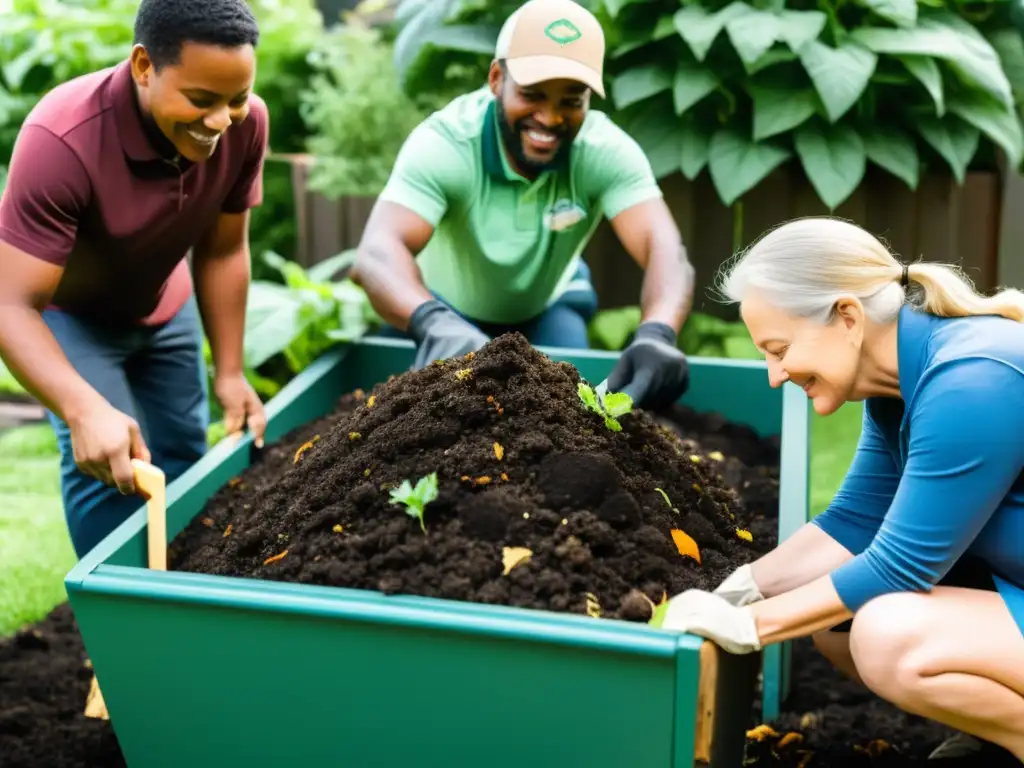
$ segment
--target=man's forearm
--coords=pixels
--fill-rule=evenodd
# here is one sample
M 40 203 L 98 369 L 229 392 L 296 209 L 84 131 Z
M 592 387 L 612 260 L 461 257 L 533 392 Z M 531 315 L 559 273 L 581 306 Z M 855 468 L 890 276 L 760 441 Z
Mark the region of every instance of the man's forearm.
M 679 333 L 691 309 L 694 286 L 694 270 L 687 258 L 684 246 L 677 240 L 667 240 L 655 242 L 647 260 L 641 292 L 641 322 L 663 322 Z
M 206 335 L 209 340 L 216 375 L 230 375 L 241 374 L 244 369 L 244 338 L 247 298 L 250 280 L 250 255 L 247 248 L 241 248 L 230 254 L 223 256 L 203 256 L 195 259 L 194 266 L 197 299 Z
M 362 287 L 378 315 L 388 324 L 403 331 L 407 329 L 410 317 L 415 309 L 424 302 L 434 298 L 424 285 L 420 272 L 411 254 L 400 241 L 370 241 L 360 246 L 355 266 L 350 275 L 353 281 Z
M 8 368 L 25 389 L 46 407 L 66 422 L 70 422 L 107 401 L 81 377 L 70 363 L 38 311 L 31 306 L 0 305 L 0 351 Z

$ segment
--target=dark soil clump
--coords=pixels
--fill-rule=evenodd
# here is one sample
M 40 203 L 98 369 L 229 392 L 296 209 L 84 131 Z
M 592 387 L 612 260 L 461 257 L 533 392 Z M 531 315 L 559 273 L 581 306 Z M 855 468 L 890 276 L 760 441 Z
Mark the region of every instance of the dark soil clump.
M 332 415 L 289 436 L 210 501 L 206 509 L 173 543 L 170 563 L 178 570 L 319 584 L 594 615 L 594 597 L 603 617 L 649 621 L 654 602 L 692 587 L 712 589 L 734 568 L 774 546 L 774 535 L 744 537 L 743 523 L 777 504 L 777 477 L 765 476 L 757 510 L 750 510 L 735 489 L 744 482 L 738 459 L 709 453 L 639 410 L 619 418 L 622 431 L 613 431 L 579 399 L 577 369 L 543 356 L 517 334 L 507 334 L 470 356 L 395 377 L 368 392 L 347 396 Z M 423 526 L 389 498 L 390 489 L 437 472 L 438 497 L 426 506 Z M 507 548 L 528 548 L 530 556 L 510 570 L 502 563 Z M 696 543 L 696 557 L 676 542 L 680 531 Z
M 85 717 L 83 712 L 92 674 L 80 635 L 69 604 L 64 603 L 38 624 L 24 628 L 11 637 L 0 640 L 0 765 L 4 768 L 122 768 L 126 765 L 110 723 Z

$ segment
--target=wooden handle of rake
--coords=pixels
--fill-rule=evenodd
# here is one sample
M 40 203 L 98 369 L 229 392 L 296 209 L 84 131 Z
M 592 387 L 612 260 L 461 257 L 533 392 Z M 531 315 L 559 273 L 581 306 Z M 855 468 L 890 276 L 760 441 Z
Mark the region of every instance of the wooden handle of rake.
M 166 483 L 164 472 L 152 464 L 138 459 L 133 459 L 134 480 L 137 490 L 147 501 L 148 563 L 150 569 L 167 571 Z
M 149 569 L 167 571 L 166 485 L 166 480 L 164 472 L 150 463 L 134 458 L 132 462 L 136 490 L 145 498 L 147 506 L 148 558 Z M 109 720 L 109 714 L 95 674 L 92 678 L 84 712 L 85 717 Z

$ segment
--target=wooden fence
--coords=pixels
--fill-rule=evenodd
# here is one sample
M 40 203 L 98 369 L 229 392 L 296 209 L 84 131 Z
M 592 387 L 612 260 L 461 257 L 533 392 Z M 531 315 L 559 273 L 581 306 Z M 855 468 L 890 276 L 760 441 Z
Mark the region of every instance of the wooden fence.
M 852 221 L 883 238 L 902 259 L 954 262 L 962 266 L 981 290 L 990 290 L 1000 283 L 1000 226 L 1004 203 L 1000 172 L 969 172 L 962 187 L 945 175 L 924 176 L 915 192 L 908 189 L 902 182 L 877 169 L 870 168 L 861 186 L 834 214 Z M 721 203 L 706 171 L 691 183 L 678 173 L 661 181 L 667 202 L 680 228 L 689 257 L 697 272 L 694 308 L 732 318 L 736 309 L 719 305 L 710 293 L 720 265 L 734 253 L 734 241 L 746 245 L 770 228 L 795 217 L 829 214 L 800 170 L 791 166 L 776 171 L 743 198 L 741 207 L 728 208 Z M 291 156 L 298 234 L 296 260 L 309 265 L 357 244 L 375 199 L 358 197 L 330 200 L 308 188 L 309 157 Z M 624 251 L 606 220 L 600 226 L 584 254 L 603 308 L 638 304 L 643 273 Z

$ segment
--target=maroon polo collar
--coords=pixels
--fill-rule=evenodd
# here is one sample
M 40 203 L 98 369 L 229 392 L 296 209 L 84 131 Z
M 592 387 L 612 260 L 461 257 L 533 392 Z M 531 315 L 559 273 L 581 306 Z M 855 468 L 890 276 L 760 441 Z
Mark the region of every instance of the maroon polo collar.
M 153 162 L 157 161 L 165 163 L 171 159 L 162 155 L 157 149 L 147 133 L 137 103 L 134 82 L 131 73 L 131 64 L 130 59 L 116 65 L 109 84 L 109 98 L 114 112 L 119 138 L 123 151 L 131 160 L 139 162 Z M 179 164 L 184 169 L 192 164 L 180 157 Z

